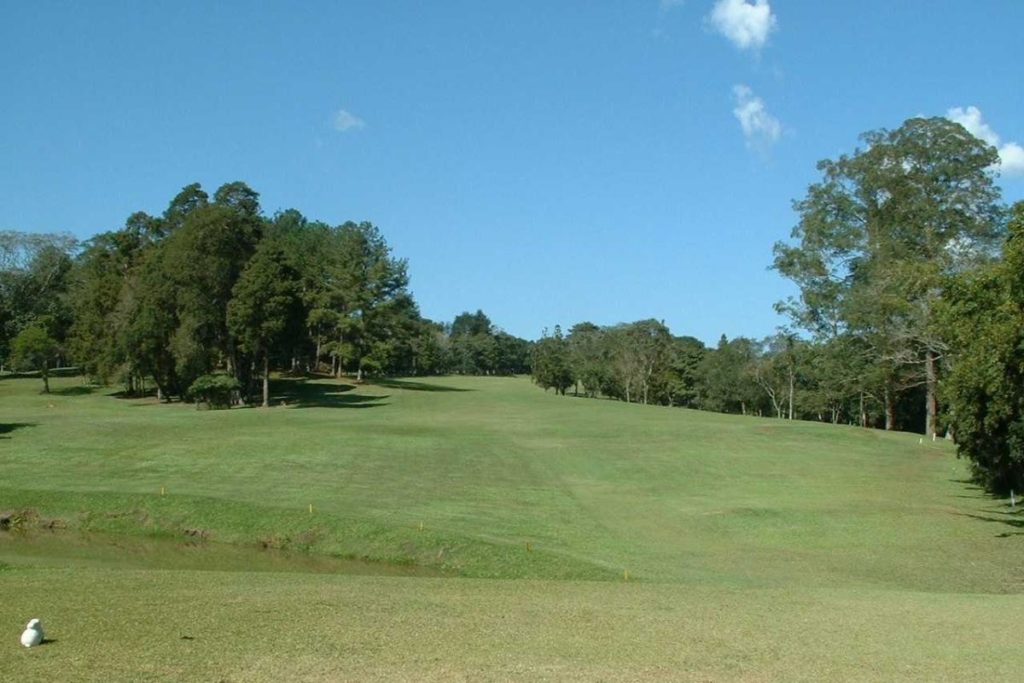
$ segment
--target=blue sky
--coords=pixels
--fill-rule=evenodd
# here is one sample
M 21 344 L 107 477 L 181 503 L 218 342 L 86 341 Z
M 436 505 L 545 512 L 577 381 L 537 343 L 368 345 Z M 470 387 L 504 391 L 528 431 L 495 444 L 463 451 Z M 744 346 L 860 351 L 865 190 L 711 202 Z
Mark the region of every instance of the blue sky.
M 480 307 L 508 332 L 534 339 L 545 328 L 588 320 L 604 325 L 651 317 L 712 344 L 720 334 L 767 336 L 782 322 L 771 306 L 794 288 L 768 269 L 773 242 L 787 238 L 796 219 L 790 205 L 818 178 L 814 163 L 853 150 L 859 134 L 919 115 L 953 115 L 1000 147 L 1005 161 L 1000 183 L 1008 202 L 1024 196 L 1024 80 L 1019 58 L 1024 5 L 1020 0 L 805 2 L 778 0 L 673 0 L 466 2 L 379 1 L 322 3 L 5 3 L 0 19 L 0 229 L 70 232 L 82 238 L 120 226 L 135 209 L 159 214 L 181 186 L 199 180 L 210 193 L 223 182 L 242 179 L 258 190 L 266 213 L 292 207 L 328 223 L 367 219 L 380 226 L 396 255 L 409 259 L 412 288 L 424 315 L 441 321 Z

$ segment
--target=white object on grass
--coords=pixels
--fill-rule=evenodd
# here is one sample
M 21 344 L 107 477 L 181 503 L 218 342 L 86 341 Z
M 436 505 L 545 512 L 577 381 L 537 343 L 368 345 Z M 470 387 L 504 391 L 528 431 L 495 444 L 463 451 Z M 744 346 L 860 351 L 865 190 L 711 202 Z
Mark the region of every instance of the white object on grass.
M 24 647 L 32 647 L 41 644 L 44 638 L 42 626 L 39 619 L 31 619 L 21 636 L 21 642 Z

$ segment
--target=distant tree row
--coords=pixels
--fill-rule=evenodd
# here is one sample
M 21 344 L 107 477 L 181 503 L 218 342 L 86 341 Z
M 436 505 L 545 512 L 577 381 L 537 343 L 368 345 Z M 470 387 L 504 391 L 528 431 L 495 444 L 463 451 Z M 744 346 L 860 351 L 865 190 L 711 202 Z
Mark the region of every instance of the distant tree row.
M 960 454 L 972 460 L 977 479 L 993 490 L 1024 488 L 1024 284 L 1018 282 L 1024 269 L 1024 203 L 1014 207 L 1010 224 L 995 181 L 999 160 L 996 149 L 945 118 L 914 118 L 895 130 L 872 131 L 863 136 L 864 148 L 818 165 L 823 177 L 794 206 L 799 218 L 790 243 L 776 243 L 773 268 L 799 285 L 800 295 L 777 305 L 794 326 L 766 340 L 722 339 L 712 350 L 689 338 L 673 336 L 663 324 L 652 320 L 601 328 L 585 322 L 574 326 L 565 337 L 558 326 L 534 347 L 533 377 L 541 387 L 637 402 L 922 431 L 931 438 L 943 433 L 956 437 Z
M 5 231 L 0 233 L 0 368 L 12 364 L 39 369 L 48 391 L 48 372 L 51 366 L 60 364 L 63 357 L 62 349 L 73 319 L 73 314 L 67 296 L 73 266 L 72 255 L 77 247 L 77 241 L 69 235 L 36 235 Z
M 558 326 L 533 346 L 533 378 L 542 388 L 589 397 L 601 397 L 637 403 L 692 408 L 720 412 L 882 427 L 886 423 L 883 407 L 851 367 L 857 360 L 851 349 L 840 344 L 816 344 L 791 334 L 780 334 L 761 340 L 739 337 L 730 340 L 723 335 L 716 347 L 707 347 L 694 337 L 674 335 L 662 322 L 647 320 L 601 328 L 589 322 L 575 324 L 565 336 Z M 913 401 L 900 401 L 894 409 L 902 427 L 911 428 L 918 426 Z
M 454 371 L 476 374 L 528 372 L 529 343 L 495 329 L 481 311 L 482 329 L 462 330 L 472 314 L 463 314 L 449 327 L 422 318 L 408 288 L 407 262 L 393 257 L 380 231 L 370 223 L 346 223 L 336 226 L 308 220 L 293 209 L 268 218 L 261 214 L 257 192 L 237 181 L 220 187 L 212 198 L 196 183 L 182 189 L 161 216 L 134 213 L 120 230 L 100 234 L 80 245 L 69 237 L 0 233 L 0 357 L 47 374 L 49 366 L 71 360 L 99 381 L 121 381 L 129 393 L 143 392 L 148 381 L 166 398 L 188 396 L 207 384 L 195 382 L 216 372 L 232 378 L 242 400 L 268 402 L 270 370 L 329 372 L 334 375 L 433 374 Z
M 499 375 L 528 374 L 530 370 L 531 343 L 496 328 L 480 309 L 474 313 L 463 313 L 457 316 L 448 331 L 446 354 L 442 356 L 444 370 L 460 374 L 483 375 Z
M 993 490 L 1024 489 L 1024 288 L 1024 206 L 1004 207 L 995 180 L 998 151 L 946 118 L 914 118 L 897 129 L 865 133 L 863 149 L 818 164 L 822 176 L 794 206 L 799 218 L 790 241 L 775 244 L 773 268 L 799 286 L 799 295 L 777 305 L 793 325 L 766 339 L 724 338 L 712 349 L 692 337 L 676 336 L 655 319 L 604 327 L 584 322 L 563 333 L 559 326 L 534 344 L 498 330 L 481 310 L 460 314 L 449 326 L 422 318 L 408 288 L 407 263 L 393 257 L 380 231 L 370 223 L 327 225 L 290 210 L 265 218 L 255 192 L 241 182 L 225 184 L 210 198 L 197 183 L 184 188 L 160 216 L 134 213 L 122 228 L 78 244 L 70 236 L 0 233 L 0 361 L 40 370 L 45 387 L 50 366 L 74 361 L 102 381 L 122 381 L 128 392 L 140 392 L 151 381 L 163 397 L 222 396 L 229 389 L 246 401 L 267 400 L 270 370 L 330 372 L 334 375 L 512 374 L 530 371 L 543 388 L 633 402 L 921 431 L 955 436 L 960 454 L 972 460 L 977 479 Z

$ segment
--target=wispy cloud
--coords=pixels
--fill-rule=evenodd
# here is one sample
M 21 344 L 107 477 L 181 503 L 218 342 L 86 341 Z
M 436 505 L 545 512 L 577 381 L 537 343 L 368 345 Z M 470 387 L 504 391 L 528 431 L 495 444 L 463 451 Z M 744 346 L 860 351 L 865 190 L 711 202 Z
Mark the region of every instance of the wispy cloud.
M 1003 173 L 1009 175 L 1024 175 L 1024 148 L 1016 142 L 1010 142 L 1002 143 L 1000 136 L 983 120 L 982 112 L 976 106 L 969 106 L 965 108 L 957 107 L 949 109 L 946 114 L 947 118 L 961 125 L 971 134 L 997 149 L 1000 159 L 999 170 Z
M 751 88 L 742 84 L 733 86 L 733 92 L 736 104 L 733 110 L 733 114 L 739 122 L 748 147 L 765 153 L 782 135 L 782 126 L 780 121 L 768 112 L 762 99 L 754 94 Z
M 708 18 L 710 25 L 729 40 L 737 49 L 758 51 L 765 45 L 770 33 L 777 28 L 777 18 L 772 12 L 768 0 L 717 0 Z
M 334 116 L 334 127 L 337 131 L 344 132 L 348 132 L 364 128 L 366 125 L 365 121 L 344 109 L 340 109 Z

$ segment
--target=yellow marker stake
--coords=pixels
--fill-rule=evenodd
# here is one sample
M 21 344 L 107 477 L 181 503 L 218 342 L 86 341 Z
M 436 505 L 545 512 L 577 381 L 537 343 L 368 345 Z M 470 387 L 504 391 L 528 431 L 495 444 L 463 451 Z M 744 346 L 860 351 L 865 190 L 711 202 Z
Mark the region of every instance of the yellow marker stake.
M 420 522 L 419 525 L 419 531 L 421 531 L 421 533 L 424 529 L 424 525 L 423 522 Z
M 628 570 L 624 570 L 624 581 L 629 581 L 629 574 Z
M 160 495 L 163 496 L 165 495 L 165 489 L 162 485 Z
M 312 504 L 309 504 L 309 513 L 312 514 L 313 514 L 313 508 Z

